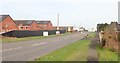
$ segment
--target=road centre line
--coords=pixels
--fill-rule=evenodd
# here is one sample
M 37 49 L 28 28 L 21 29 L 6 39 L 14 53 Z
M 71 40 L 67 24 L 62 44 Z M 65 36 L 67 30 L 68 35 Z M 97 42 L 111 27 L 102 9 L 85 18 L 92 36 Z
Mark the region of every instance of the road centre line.
M 23 47 L 19 47 L 15 48 L 11 48 L 3 50 L 1 51 L 3 52 L 12 50 L 21 49 Z
M 31 46 L 36 46 L 46 44 L 48 42 L 43 42 L 45 43 L 40 43 L 34 44 Z
M 3 52 L 13 50 L 21 49 L 23 47 L 18 47 L 14 48 L 11 48 L 3 50 L 1 51 Z M 48 43 L 46 42 L 42 43 L 33 44 L 32 46 L 36 46 Z

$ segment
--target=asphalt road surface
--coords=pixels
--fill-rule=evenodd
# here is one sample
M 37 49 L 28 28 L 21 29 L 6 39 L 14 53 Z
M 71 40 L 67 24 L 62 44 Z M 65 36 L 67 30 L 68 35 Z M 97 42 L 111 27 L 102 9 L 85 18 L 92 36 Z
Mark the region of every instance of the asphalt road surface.
M 2 61 L 31 61 L 43 55 L 47 54 L 52 51 L 58 49 L 67 45 L 76 41 L 80 40 L 85 37 L 88 33 L 82 33 L 82 34 L 78 32 L 76 33 L 72 33 L 68 35 L 54 37 L 50 38 L 46 38 L 41 40 L 36 40 L 24 41 L 20 42 L 8 43 L 2 43 Z

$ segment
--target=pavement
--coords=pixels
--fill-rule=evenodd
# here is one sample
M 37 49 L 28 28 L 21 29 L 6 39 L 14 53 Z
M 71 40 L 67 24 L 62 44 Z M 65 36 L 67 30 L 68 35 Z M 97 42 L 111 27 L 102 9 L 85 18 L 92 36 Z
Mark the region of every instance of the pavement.
M 40 56 L 45 55 L 57 49 L 61 48 L 74 42 L 80 40 L 85 37 L 88 33 L 87 32 L 80 34 L 82 33 L 76 32 L 78 33 L 72 33 L 67 35 L 54 37 L 42 39 L 40 40 L 36 40 L 24 41 L 20 42 L 8 43 L 2 43 L 2 61 L 32 61 L 39 57 L 42 57 Z

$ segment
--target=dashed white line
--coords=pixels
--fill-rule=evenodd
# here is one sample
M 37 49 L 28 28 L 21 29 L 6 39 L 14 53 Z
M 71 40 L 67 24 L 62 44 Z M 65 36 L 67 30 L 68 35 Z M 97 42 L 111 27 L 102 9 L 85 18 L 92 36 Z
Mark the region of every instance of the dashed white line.
M 13 50 L 20 49 L 23 47 L 16 47 L 18 48 L 13 48 Z
M 15 48 L 11 48 L 0 51 L 3 52 L 13 50 L 21 49 L 23 47 L 17 47 Z M 32 46 L 36 46 L 48 43 L 46 42 L 42 43 L 33 44 Z
M 36 46 L 48 43 L 46 42 L 42 43 L 33 44 L 32 46 Z
M 12 48 L 8 48 L 10 49 L 1 50 L 4 51 L 8 51 L 14 49 Z
M 1 51 L 3 52 L 7 51 L 14 50 L 22 48 L 23 47 L 18 47 L 16 48 L 11 48 L 3 50 Z

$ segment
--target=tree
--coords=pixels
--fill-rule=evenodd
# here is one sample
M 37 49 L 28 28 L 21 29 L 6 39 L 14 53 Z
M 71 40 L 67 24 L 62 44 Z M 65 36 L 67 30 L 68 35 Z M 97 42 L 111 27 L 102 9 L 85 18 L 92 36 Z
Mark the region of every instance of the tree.
M 97 24 L 97 32 L 104 31 L 105 30 L 108 25 L 109 27 L 109 24 L 105 23 L 106 24 L 101 23 L 103 24 Z

